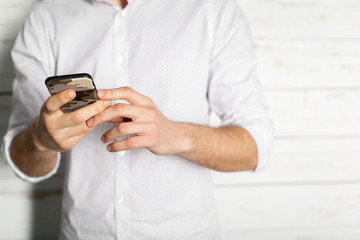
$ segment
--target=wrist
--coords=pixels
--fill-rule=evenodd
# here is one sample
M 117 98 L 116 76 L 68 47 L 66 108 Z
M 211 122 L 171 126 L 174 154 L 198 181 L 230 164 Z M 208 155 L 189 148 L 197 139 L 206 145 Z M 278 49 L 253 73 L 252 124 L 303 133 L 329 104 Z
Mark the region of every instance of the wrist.
M 39 135 L 39 118 L 35 118 L 29 126 L 27 130 L 27 136 L 31 143 L 32 143 L 34 150 L 41 152 L 52 151 L 52 150 L 43 144 Z
M 174 123 L 175 127 L 175 130 L 177 138 L 176 144 L 177 150 L 177 154 L 180 155 L 185 154 L 191 152 L 194 145 L 195 139 L 193 135 L 195 133 L 191 130 L 192 126 L 191 125 L 183 123 Z

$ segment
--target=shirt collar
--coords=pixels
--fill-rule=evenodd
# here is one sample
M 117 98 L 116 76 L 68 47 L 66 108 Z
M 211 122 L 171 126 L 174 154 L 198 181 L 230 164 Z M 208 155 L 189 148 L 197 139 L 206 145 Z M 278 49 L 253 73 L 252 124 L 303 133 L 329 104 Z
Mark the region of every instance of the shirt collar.
M 91 2 L 103 2 L 108 0 L 88 0 Z M 134 0 L 127 0 L 128 2 L 128 4 Z

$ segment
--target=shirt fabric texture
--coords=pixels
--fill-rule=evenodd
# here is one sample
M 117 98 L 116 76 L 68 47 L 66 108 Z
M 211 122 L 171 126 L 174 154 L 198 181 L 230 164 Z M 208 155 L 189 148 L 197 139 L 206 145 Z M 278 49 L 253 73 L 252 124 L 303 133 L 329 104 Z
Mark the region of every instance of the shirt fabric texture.
M 105 0 L 44 0 L 34 6 L 17 38 L 12 54 L 16 75 L 13 86 L 13 110 L 2 147 L 5 161 L 19 177 L 28 182 L 39 182 L 52 176 L 58 169 L 60 157 L 55 168 L 47 175 L 40 177 L 30 177 L 21 172 L 10 159 L 9 149 L 12 139 L 39 114 L 41 106 L 49 96 L 43 80 L 50 76 L 85 72 L 91 74 L 98 89 L 128 86 L 151 98 L 162 113 L 170 120 L 204 125 L 208 125 L 210 109 L 222 119 L 222 125 L 237 125 L 246 129 L 255 140 L 258 147 L 258 163 L 257 170 L 263 168 L 269 158 L 272 147 L 272 123 L 268 115 L 264 97 L 255 74 L 256 60 L 253 54 L 253 44 L 245 17 L 235 0 L 183 0 L 179 1 L 157 0 L 153 1 L 131 0 L 125 9 Z M 71 150 L 66 153 L 66 171 L 63 192 L 61 239 L 192 239 L 197 240 L 224 239 L 217 213 L 210 170 L 202 166 L 174 155 L 158 156 L 145 149 L 137 149 L 110 154 L 99 138 L 115 124 L 105 123 L 97 127 Z

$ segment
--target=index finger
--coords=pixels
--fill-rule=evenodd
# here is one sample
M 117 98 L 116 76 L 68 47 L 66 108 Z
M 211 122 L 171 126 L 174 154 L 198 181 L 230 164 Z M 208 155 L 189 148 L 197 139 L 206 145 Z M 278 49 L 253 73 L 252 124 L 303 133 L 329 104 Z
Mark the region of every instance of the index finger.
M 111 101 L 105 101 L 99 100 L 95 102 L 89 105 L 88 105 L 76 110 L 70 114 L 75 114 L 79 116 L 83 120 L 80 122 L 84 122 L 90 118 L 98 114 L 111 105 Z
M 55 94 L 48 98 L 44 105 L 46 111 L 50 113 L 56 112 L 56 111 L 60 110 L 60 107 L 74 99 L 76 95 L 75 91 L 72 89 L 68 89 L 56 94 Z
M 98 95 L 99 99 L 106 100 L 125 100 L 129 102 L 131 104 L 135 105 L 152 106 L 153 104 L 152 100 L 148 97 L 141 94 L 129 87 L 120 87 L 122 88 L 112 89 L 102 89 L 98 91 Z

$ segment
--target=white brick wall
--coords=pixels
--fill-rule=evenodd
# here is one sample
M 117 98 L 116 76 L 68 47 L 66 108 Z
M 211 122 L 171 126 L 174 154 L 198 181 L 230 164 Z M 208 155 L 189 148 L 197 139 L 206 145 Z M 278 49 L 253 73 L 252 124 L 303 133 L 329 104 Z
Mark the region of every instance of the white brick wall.
M 276 130 L 274 154 L 272 161 L 265 170 L 256 174 L 248 173 L 222 173 L 214 172 L 214 177 L 219 211 L 229 240 L 264 240 L 326 239 L 343 240 L 360 239 L 360 147 L 360 113 L 357 109 L 360 104 L 360 17 L 359 13 L 360 2 L 355 0 L 238 0 L 240 4 L 249 18 L 254 37 L 256 54 L 260 62 L 258 74 L 268 99 L 271 114 L 275 123 Z M 24 239 L 56 236 L 58 230 L 62 175 L 61 171 L 55 178 L 37 185 L 31 185 L 20 181 L 0 162 L 0 239 Z M 35 0 L 0 0 L 0 134 L 4 133 L 10 107 L 10 95 L 12 74 L 9 52 L 15 37 L 28 11 Z

